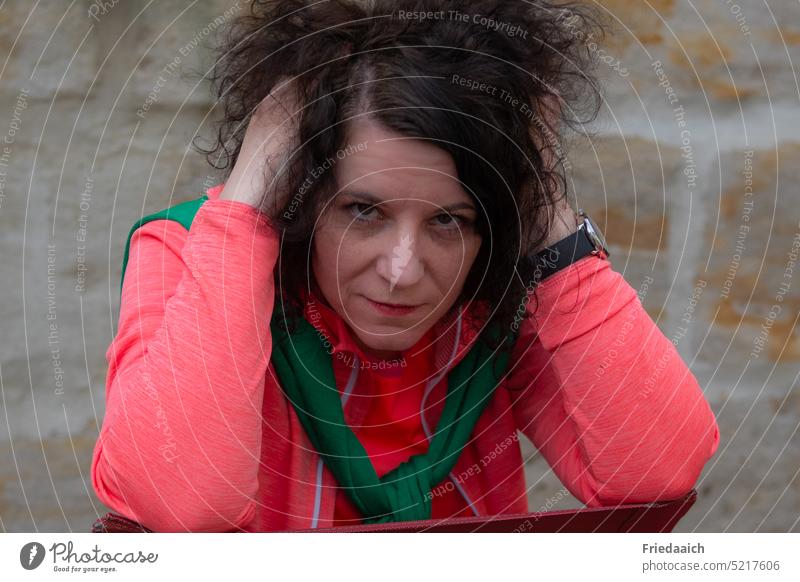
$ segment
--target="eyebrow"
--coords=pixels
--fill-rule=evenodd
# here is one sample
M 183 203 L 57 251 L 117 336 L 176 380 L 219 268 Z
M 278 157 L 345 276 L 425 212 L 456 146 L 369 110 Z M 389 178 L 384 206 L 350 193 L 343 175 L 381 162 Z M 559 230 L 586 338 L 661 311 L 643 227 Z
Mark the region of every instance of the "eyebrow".
M 373 195 L 367 192 L 361 191 L 343 191 L 343 195 L 361 199 L 371 204 L 376 205 L 383 203 L 384 201 Z M 449 213 L 462 209 L 471 210 L 477 212 L 475 206 L 468 203 L 462 202 L 447 206 L 441 207 Z

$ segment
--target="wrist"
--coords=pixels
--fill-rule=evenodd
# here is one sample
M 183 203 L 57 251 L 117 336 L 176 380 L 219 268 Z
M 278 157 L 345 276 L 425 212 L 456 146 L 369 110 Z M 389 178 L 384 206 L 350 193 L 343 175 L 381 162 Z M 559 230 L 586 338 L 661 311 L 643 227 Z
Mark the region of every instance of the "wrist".
M 575 233 L 578 228 L 577 216 L 571 212 L 568 216 L 563 216 L 556 220 L 548 236 L 543 245 L 543 248 L 549 247 L 569 236 Z
M 575 217 L 577 225 L 568 235 L 562 237 L 564 230 L 555 230 L 545 246 L 527 257 L 534 274 L 534 280 L 539 283 L 570 266 L 588 255 L 593 255 L 607 258 L 609 254 L 606 247 L 605 242 L 597 226 L 581 209 Z
M 242 202 L 257 209 L 260 205 L 263 189 L 259 187 L 259 181 L 252 175 L 248 174 L 238 175 L 235 168 L 231 175 L 226 181 L 218 199 Z
M 573 234 L 578 230 L 579 222 L 578 217 L 574 211 L 568 206 L 563 206 L 556 214 L 552 222 L 545 240 L 537 247 L 533 250 L 531 254 L 535 254 L 544 250 L 550 247 L 567 237 Z

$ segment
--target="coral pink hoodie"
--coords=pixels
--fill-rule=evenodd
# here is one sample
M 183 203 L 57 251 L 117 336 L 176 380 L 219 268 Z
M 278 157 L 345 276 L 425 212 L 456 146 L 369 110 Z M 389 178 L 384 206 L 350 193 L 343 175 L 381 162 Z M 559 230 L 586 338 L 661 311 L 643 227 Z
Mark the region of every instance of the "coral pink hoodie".
M 243 203 L 219 199 L 223 184 L 210 188 L 188 232 L 176 222 L 158 219 L 139 228 L 133 236 L 123 289 L 117 334 L 107 350 L 106 414 L 92 460 L 92 484 L 99 498 L 113 510 L 156 531 L 273 531 L 331 526 L 358 517 L 308 439 L 271 366 L 270 320 L 274 299 L 273 271 L 278 257 L 278 238 L 257 210 Z M 506 378 L 495 391 L 449 477 L 432 491 L 434 517 L 456 514 L 494 515 L 529 511 L 517 430 L 531 440 L 569 491 L 589 507 L 679 498 L 691 489 L 720 442 L 716 420 L 696 380 L 671 344 L 643 309 L 635 291 L 602 257 L 588 256 L 544 281 L 537 289 L 538 310 L 522 324 Z M 430 330 L 436 344 L 410 366 L 375 370 L 353 342 L 343 321 L 318 302 L 334 354 L 334 370 L 346 420 L 363 442 L 380 476 L 409 455 L 426 451 L 426 439 L 443 410 L 446 382 L 439 381 L 462 359 L 474 339 L 467 308 L 452 311 Z M 426 381 L 430 369 L 438 372 Z

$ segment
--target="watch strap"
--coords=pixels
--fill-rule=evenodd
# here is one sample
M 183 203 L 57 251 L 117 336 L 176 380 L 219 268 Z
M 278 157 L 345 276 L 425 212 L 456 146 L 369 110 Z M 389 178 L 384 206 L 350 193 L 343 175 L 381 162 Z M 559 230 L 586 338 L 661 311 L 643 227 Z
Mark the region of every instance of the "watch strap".
M 534 270 L 536 281 L 541 281 L 570 265 L 587 255 L 599 253 L 587 233 L 585 228 L 579 228 L 578 230 L 539 252 L 529 258 Z

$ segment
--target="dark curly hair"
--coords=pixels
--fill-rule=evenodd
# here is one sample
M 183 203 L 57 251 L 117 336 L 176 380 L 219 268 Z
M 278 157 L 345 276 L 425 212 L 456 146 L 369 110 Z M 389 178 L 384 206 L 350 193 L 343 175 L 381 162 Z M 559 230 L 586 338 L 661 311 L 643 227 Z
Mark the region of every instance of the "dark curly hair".
M 345 146 L 347 123 L 355 116 L 366 116 L 403 135 L 433 142 L 452 156 L 462 185 L 484 211 L 476 226 L 484 241 L 454 308 L 470 300 L 486 300 L 491 320 L 506 330 L 526 314 L 527 293 L 535 280 L 534 268 L 523 257 L 544 242 L 557 198 L 567 194 L 563 135 L 595 119 L 602 99 L 593 72 L 597 59 L 584 42 L 593 33 L 603 36 L 603 27 L 587 6 L 548 1 L 475 0 L 467 4 L 450 0 L 255 0 L 248 11 L 227 25 L 210 74 L 223 114 L 212 149 L 198 148 L 215 168 L 233 170 L 251 113 L 284 77 L 294 79 L 303 108 L 299 122 L 299 148 L 290 154 L 283 170 L 289 194 L 286 208 L 262 209 L 283 239 L 280 262 L 276 272 L 276 289 L 282 289 L 289 309 L 299 311 L 299 290 L 313 286 L 309 260 L 317 212 L 337 191 L 333 172 L 326 172 L 303 190 L 301 208 L 287 213 L 288 205 L 311 173 Z

